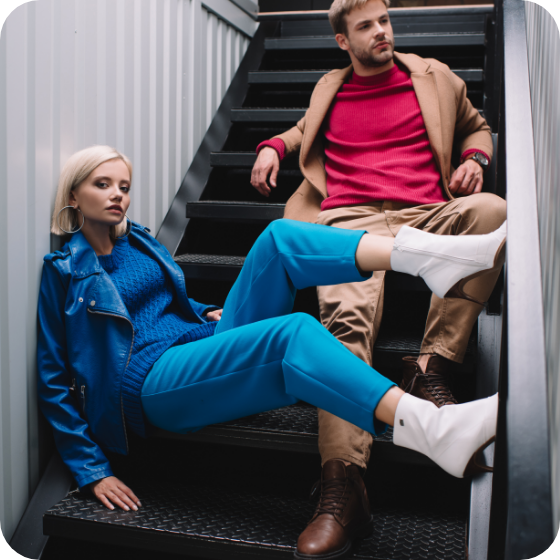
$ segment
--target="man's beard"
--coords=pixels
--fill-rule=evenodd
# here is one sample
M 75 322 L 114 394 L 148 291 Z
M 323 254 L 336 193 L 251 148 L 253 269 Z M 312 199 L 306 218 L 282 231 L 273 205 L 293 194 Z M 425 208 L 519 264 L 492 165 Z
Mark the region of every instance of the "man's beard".
M 350 44 L 351 50 L 353 54 L 361 64 L 367 67 L 379 67 L 386 64 L 393 58 L 394 46 L 394 40 L 385 39 L 389 46 L 385 51 L 377 55 L 373 55 L 369 52 L 371 51 L 354 48 L 352 44 Z

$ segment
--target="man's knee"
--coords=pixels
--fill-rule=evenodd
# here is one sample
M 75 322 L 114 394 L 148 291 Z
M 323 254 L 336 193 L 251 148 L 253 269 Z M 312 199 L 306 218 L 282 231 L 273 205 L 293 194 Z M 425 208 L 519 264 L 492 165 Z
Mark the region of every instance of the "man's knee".
M 477 233 L 490 232 L 498 228 L 506 219 L 506 201 L 497 195 L 490 193 L 481 193 L 464 198 L 464 207 L 460 213 L 466 218 L 469 224 L 477 224 Z

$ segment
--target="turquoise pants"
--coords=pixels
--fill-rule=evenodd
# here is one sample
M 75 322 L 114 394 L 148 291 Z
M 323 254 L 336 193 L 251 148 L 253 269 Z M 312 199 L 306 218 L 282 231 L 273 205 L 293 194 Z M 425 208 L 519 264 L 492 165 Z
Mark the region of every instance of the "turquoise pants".
M 296 290 L 311 286 L 355 282 L 367 279 L 355 267 L 355 251 L 364 232 L 353 231 L 280 219 L 271 224 L 258 239 L 248 255 L 242 270 L 226 300 L 222 318 L 213 337 L 170 348 L 156 362 L 145 380 L 141 395 L 144 412 L 152 425 L 177 433 L 185 433 L 209 425 L 289 405 L 301 400 L 328 411 L 374 434 L 382 433 L 387 426 L 374 419 L 373 413 L 381 398 L 394 384 L 352 354 L 312 317 L 302 313 L 291 314 Z

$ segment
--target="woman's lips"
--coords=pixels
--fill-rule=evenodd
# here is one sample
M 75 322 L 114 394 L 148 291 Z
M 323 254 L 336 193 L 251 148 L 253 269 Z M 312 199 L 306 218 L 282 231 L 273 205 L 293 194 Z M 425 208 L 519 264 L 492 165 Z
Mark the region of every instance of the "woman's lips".
M 122 208 L 118 206 L 114 205 L 115 206 L 112 206 L 107 209 L 109 212 L 122 213 Z

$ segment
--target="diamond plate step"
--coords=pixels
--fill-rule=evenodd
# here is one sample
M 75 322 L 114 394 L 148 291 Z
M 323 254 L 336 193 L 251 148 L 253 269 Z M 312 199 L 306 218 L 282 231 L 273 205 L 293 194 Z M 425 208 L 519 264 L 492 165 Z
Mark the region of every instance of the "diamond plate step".
M 187 470 L 185 477 L 173 472 L 164 476 L 150 466 L 151 479 L 133 472 L 123 477 L 124 482 L 133 489 L 142 502 L 139 512 L 108 511 L 89 494 L 72 493 L 48 510 L 43 517 L 43 531 L 49 535 L 154 551 L 219 559 L 292 559 L 297 538 L 312 514 L 314 505 L 301 490 L 301 486 L 273 475 L 237 476 L 222 478 L 201 468 L 197 471 Z M 376 503 L 377 494 L 374 487 L 369 489 L 374 526 L 372 535 L 356 544 L 351 558 L 385 560 L 417 560 L 422 559 L 465 560 L 466 516 L 462 511 L 437 509 L 419 498 L 395 496 L 393 503 Z

